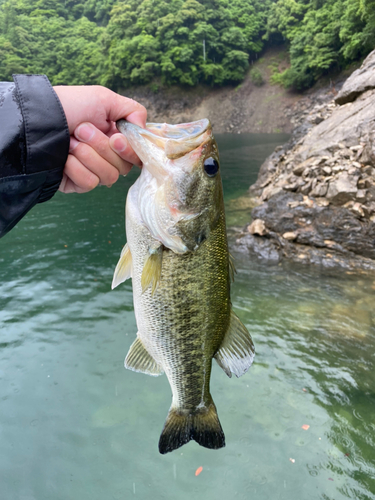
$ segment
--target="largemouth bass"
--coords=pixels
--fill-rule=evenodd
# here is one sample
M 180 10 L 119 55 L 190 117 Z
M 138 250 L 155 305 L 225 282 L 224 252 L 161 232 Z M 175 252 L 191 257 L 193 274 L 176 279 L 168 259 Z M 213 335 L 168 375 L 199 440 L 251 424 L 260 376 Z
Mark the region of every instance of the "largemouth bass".
M 250 334 L 232 310 L 230 298 L 230 284 L 233 267 L 228 250 L 218 148 L 209 121 L 205 119 L 191 123 L 176 125 L 148 123 L 146 130 L 122 120 L 117 123 L 119 128 L 143 163 L 141 174 L 128 193 L 126 205 L 126 227 L 127 241 L 115 270 L 112 288 L 132 276 L 134 306 L 138 330 L 137 337 L 125 359 L 125 368 L 155 376 L 165 373 L 172 389 L 172 404 L 160 437 L 159 451 L 163 454 L 178 448 L 193 439 L 204 447 L 215 449 L 225 446 L 225 438 L 210 391 L 211 366 L 213 357 L 230 378 L 233 372 L 238 378 L 249 369 L 254 357 L 254 347 Z

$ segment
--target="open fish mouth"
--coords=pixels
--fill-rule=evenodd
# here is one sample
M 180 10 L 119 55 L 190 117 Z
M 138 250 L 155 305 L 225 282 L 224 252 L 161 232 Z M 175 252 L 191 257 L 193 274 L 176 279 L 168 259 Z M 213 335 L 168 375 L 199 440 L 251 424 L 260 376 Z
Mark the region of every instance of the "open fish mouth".
M 137 196 L 137 205 L 142 222 L 148 229 L 151 235 L 169 249 L 177 253 L 184 253 L 195 250 L 202 241 L 196 241 L 195 232 L 202 233 L 202 227 L 204 220 L 200 218 L 208 212 L 207 200 L 195 202 L 195 198 L 199 192 L 201 180 L 204 156 L 206 152 L 214 143 L 211 124 L 208 119 L 203 119 L 189 123 L 174 125 L 154 123 L 148 123 L 144 129 L 124 120 L 117 121 L 117 128 L 127 139 L 130 145 L 143 163 L 142 171 L 133 190 L 133 196 Z M 205 187 L 202 192 L 207 193 Z
M 212 137 L 212 130 L 211 125 L 208 119 L 202 119 L 194 122 L 174 125 L 154 123 L 147 123 L 145 129 L 121 119 L 117 123 L 118 130 L 125 135 L 131 146 L 142 162 L 145 167 L 156 177 L 167 173 L 168 169 L 168 160 L 174 160 L 184 156 L 206 143 Z

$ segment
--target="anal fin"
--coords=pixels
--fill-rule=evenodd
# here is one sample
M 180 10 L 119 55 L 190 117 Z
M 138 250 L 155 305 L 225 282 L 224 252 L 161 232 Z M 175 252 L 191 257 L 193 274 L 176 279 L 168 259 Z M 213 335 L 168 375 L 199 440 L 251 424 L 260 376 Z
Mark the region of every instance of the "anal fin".
M 138 372 L 141 372 L 149 375 L 156 376 L 163 374 L 163 369 L 154 359 L 148 352 L 139 338 L 137 338 L 131 346 L 125 360 L 124 364 L 125 368 Z
M 128 244 L 126 244 L 123 249 L 121 253 L 120 258 L 116 266 L 114 273 L 112 284 L 112 289 L 116 288 L 117 286 L 132 276 L 132 256 Z
M 245 373 L 250 367 L 253 361 L 255 354 L 255 348 L 250 334 L 246 328 L 235 313 L 231 310 L 230 322 L 227 332 L 221 345 L 214 357 L 219 365 L 230 378 L 233 372 L 238 378 Z

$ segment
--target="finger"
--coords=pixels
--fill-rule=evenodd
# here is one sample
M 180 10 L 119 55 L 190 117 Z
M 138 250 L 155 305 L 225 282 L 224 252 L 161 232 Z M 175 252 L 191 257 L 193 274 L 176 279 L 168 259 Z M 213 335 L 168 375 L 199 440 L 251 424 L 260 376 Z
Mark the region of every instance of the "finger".
M 121 96 L 116 93 L 114 98 L 116 101 L 115 105 L 109 107 L 110 111 L 109 116 L 109 120 L 116 121 L 122 118 L 126 118 L 130 122 L 140 126 L 145 129 L 147 116 L 147 111 L 145 107 L 136 101 L 132 99 Z
M 92 148 L 103 158 L 117 169 L 121 175 L 126 175 L 129 171 L 134 161 L 139 163 L 140 161 L 133 151 L 130 146 L 124 145 L 124 149 L 121 155 L 119 155 L 109 146 L 109 139 L 106 134 L 103 133 L 90 123 L 82 123 L 75 129 L 74 134 L 79 141 L 88 145 Z M 89 164 L 85 161 L 85 165 L 90 168 Z
M 140 166 L 142 165 L 142 163 L 138 156 L 134 152 L 124 135 L 120 133 L 118 133 L 111 136 L 109 140 L 109 144 L 112 149 L 122 158 L 129 162 L 129 163 Z
M 147 113 L 146 108 L 132 99 L 119 95 L 104 87 L 98 86 L 56 86 L 54 89 L 62 105 L 67 118 L 70 133 L 72 133 L 79 124 L 83 122 L 88 122 L 92 123 L 99 129 L 107 133 L 111 127 L 111 123 L 123 118 L 129 117 L 131 122 L 145 128 Z
M 99 177 L 94 173 L 90 170 L 85 167 L 74 155 L 68 153 L 68 158 L 64 170 L 64 174 L 67 178 L 65 185 L 65 192 L 74 192 L 72 191 L 67 191 L 67 188 L 71 187 L 70 180 L 74 183 L 75 187 L 75 192 L 82 193 L 87 192 L 95 188 L 99 183 Z
M 65 189 L 68 179 L 67 175 L 64 173 L 63 172 L 63 177 L 62 179 L 59 187 L 58 190 L 62 192 L 67 192 Z
M 111 186 L 113 184 L 118 180 L 119 174 L 118 169 L 104 159 L 89 145 L 77 141 L 78 143 L 70 152 L 73 156 L 79 160 L 79 162 L 98 177 L 101 185 Z M 127 173 L 123 167 L 124 175 Z
M 66 182 L 64 188 L 62 189 L 60 185 L 59 189 L 60 191 L 66 194 L 75 193 L 80 193 L 81 191 L 79 187 L 70 179 L 67 176 L 66 178 Z

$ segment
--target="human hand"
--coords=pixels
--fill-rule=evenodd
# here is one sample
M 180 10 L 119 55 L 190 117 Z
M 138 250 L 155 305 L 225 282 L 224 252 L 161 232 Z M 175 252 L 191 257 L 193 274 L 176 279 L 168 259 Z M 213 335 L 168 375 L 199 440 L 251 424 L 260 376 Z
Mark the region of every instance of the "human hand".
M 122 117 L 135 124 L 145 127 L 147 113 L 145 108 L 134 100 L 119 95 L 104 87 L 98 86 L 58 86 L 53 88 L 60 100 L 66 116 L 71 137 L 69 154 L 67 160 L 59 190 L 65 193 L 81 193 L 89 191 L 99 184 L 110 186 L 117 181 L 120 174 L 125 175 L 129 172 L 133 164 L 141 165 L 140 161 L 128 143 L 125 137 L 117 131 L 115 122 Z

